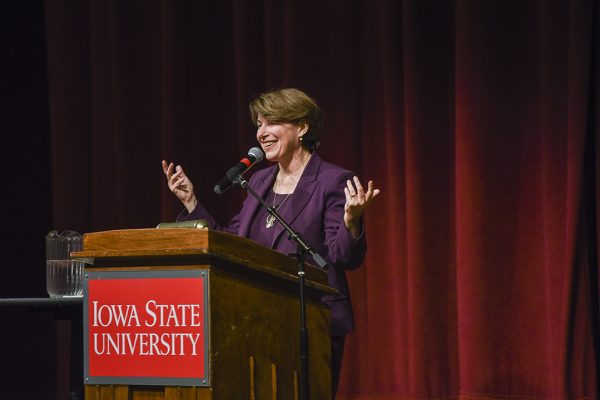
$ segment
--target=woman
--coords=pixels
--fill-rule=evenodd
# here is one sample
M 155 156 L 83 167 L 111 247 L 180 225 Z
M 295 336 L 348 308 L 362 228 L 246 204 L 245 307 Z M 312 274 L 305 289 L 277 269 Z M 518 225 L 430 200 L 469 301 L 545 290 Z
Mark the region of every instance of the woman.
M 332 367 L 333 396 L 336 392 L 344 346 L 345 335 L 354 329 L 353 316 L 345 271 L 361 266 L 366 248 L 366 243 L 362 220 L 363 212 L 380 191 L 369 180 L 366 192 L 359 179 L 349 171 L 322 160 L 315 151 L 320 141 L 321 112 L 315 101 L 300 90 L 289 88 L 264 93 L 256 97 L 250 104 L 251 117 L 257 128 L 256 137 L 268 160 L 277 164 L 268 168 L 255 172 L 249 180 L 249 185 L 289 223 L 315 251 L 325 258 L 328 263 L 328 284 L 340 291 L 337 295 L 324 297 L 323 301 L 331 307 Z M 227 227 L 220 226 L 196 198 L 193 185 L 181 167 L 163 160 L 162 165 L 170 190 L 178 197 L 185 207 L 177 220 L 207 219 L 210 228 L 227 231 L 249 238 L 283 253 L 288 254 L 296 251 L 296 243 L 288 238 L 283 227 L 262 208 L 254 197 L 248 195 L 239 213 L 232 219 Z

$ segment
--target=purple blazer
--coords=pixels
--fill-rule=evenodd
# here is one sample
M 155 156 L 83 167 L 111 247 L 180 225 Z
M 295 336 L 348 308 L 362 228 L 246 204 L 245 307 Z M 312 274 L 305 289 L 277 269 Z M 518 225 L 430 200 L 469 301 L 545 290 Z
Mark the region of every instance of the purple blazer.
M 338 295 L 324 296 L 321 300 L 329 305 L 331 310 L 331 336 L 343 335 L 354 330 L 354 321 L 348 286 L 345 271 L 357 268 L 361 265 L 366 249 L 366 240 L 364 231 L 358 239 L 354 239 L 345 227 L 343 220 L 345 200 L 344 189 L 347 180 L 354 176 L 350 171 L 324 161 L 315 152 L 311 157 L 297 185 L 286 206 L 281 208 L 280 214 L 304 239 L 317 252 L 325 258 L 329 265 L 328 271 L 328 284 L 339 291 Z M 250 239 L 251 225 L 255 223 L 264 224 L 265 212 L 254 197 L 247 196 L 239 213 L 232 219 L 227 227 L 221 226 L 200 203 L 189 215 L 185 209 L 176 220 L 186 220 L 205 219 L 211 229 L 227 231 Z M 272 187 L 278 171 L 278 164 L 253 173 L 248 184 L 264 199 Z M 282 225 L 276 222 L 273 228 L 275 233 L 270 247 L 284 254 L 296 252 L 296 243 L 289 239 Z M 307 261 L 314 264 L 310 256 Z

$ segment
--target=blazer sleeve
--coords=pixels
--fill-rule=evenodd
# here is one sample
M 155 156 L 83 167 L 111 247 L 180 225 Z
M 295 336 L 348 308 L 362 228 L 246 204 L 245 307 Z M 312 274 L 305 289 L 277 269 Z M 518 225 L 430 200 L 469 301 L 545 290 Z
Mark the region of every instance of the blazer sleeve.
M 366 237 L 363 226 L 362 232 L 358 238 L 354 238 L 347 229 L 343 221 L 345 200 L 344 188 L 347 180 L 351 180 L 354 175 L 348 171 L 341 171 L 330 177 L 324 183 L 325 190 L 324 197 L 325 205 L 323 222 L 325 234 L 325 242 L 328 258 L 335 267 L 349 270 L 357 268 L 361 265 L 367 248 Z
M 246 208 L 248 204 L 249 197 L 246 197 L 240 211 L 232 218 L 227 226 L 221 225 L 199 201 L 194 210 L 190 213 L 184 208 L 179 214 L 176 219 L 176 221 L 185 221 L 202 219 L 207 221 L 209 229 L 226 232 L 239 235 L 240 226 L 240 222 L 246 214 Z M 249 179 L 250 185 L 253 186 L 256 178 L 256 174 L 253 174 Z

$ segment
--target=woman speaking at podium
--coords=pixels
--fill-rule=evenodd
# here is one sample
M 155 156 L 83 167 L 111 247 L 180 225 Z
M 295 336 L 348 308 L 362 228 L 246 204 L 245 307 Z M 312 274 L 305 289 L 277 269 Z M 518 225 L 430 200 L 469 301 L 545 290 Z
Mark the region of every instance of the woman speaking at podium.
M 250 104 L 251 119 L 257 128 L 256 137 L 267 159 L 277 164 L 256 172 L 249 178 L 249 186 L 280 214 L 283 219 L 298 232 L 309 245 L 328 262 L 328 284 L 339 291 L 337 295 L 326 296 L 322 299 L 331 308 L 332 394 L 336 394 L 344 347 L 345 335 L 354 330 L 354 322 L 345 270 L 355 269 L 361 265 L 366 249 L 366 242 L 362 214 L 379 192 L 370 180 L 365 189 L 360 180 L 349 171 L 321 159 L 316 151 L 321 139 L 321 110 L 313 99 L 299 89 L 285 88 L 259 94 Z M 201 204 L 195 195 L 193 184 L 181 166 L 162 160 L 162 166 L 170 189 L 185 207 L 177 220 L 205 219 L 211 229 L 227 231 L 250 239 L 285 254 L 297 252 L 296 243 L 289 239 L 283 227 L 251 196 L 247 196 L 240 211 L 227 226 L 220 225 Z

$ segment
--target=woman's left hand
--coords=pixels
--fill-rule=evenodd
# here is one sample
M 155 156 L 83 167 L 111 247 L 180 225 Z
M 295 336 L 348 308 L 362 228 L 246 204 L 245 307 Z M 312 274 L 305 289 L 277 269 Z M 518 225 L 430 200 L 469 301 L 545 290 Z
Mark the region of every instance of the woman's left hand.
M 346 200 L 344 211 L 344 224 L 353 237 L 357 238 L 362 232 L 361 218 L 364 211 L 375 197 L 380 193 L 380 189 L 374 189 L 374 181 L 369 181 L 366 193 L 358 177 L 354 176 L 353 181 L 347 180 L 347 185 L 344 189 Z

